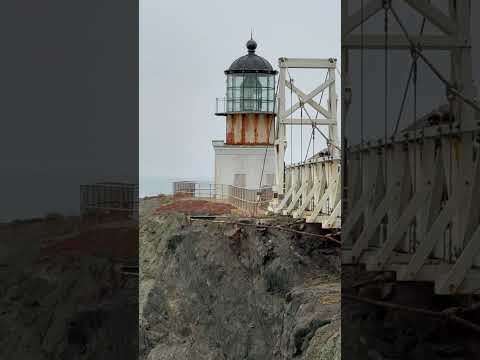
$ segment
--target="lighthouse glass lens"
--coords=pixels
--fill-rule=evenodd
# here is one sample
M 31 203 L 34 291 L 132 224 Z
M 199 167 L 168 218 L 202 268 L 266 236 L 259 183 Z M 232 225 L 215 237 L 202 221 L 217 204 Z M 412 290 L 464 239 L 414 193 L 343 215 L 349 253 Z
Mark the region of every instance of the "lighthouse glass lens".
M 275 76 L 270 74 L 248 73 L 241 74 L 227 74 L 226 109 L 230 112 L 273 112 L 274 88 Z
M 234 82 L 233 86 L 236 87 L 241 87 L 241 86 L 243 82 L 243 75 L 234 75 Z

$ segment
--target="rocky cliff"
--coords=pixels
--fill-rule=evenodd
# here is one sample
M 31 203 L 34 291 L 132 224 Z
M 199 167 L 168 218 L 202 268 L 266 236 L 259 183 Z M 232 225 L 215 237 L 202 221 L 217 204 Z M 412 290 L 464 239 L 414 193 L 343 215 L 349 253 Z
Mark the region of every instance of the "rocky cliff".
M 138 305 L 137 295 L 138 279 L 134 276 L 127 276 L 120 271 L 118 265 L 127 260 L 135 262 L 138 255 L 123 251 L 119 252 L 119 248 L 132 249 L 131 240 L 138 238 L 135 224 L 126 229 L 120 229 L 114 223 L 108 230 L 79 225 L 78 221 L 59 218 L 53 222 L 45 219 L 22 223 L 2 224 L 0 230 L 0 359 L 23 359 L 42 360 L 63 359 L 78 360 L 114 358 L 118 360 L 136 358 L 138 349 L 137 313 Z M 118 241 L 118 246 L 112 247 L 112 240 Z M 129 256 L 120 260 L 116 254 Z
M 232 218 L 219 221 L 191 221 L 183 214 L 155 214 L 156 199 L 142 201 L 140 209 L 140 302 L 139 323 L 140 359 L 157 360 L 176 359 L 214 360 L 227 359 L 297 359 L 301 360 L 326 359 L 340 359 L 340 276 L 338 255 L 328 242 L 299 233 L 284 231 L 271 227 L 257 227 L 255 221 Z M 272 221 L 288 221 L 283 218 Z

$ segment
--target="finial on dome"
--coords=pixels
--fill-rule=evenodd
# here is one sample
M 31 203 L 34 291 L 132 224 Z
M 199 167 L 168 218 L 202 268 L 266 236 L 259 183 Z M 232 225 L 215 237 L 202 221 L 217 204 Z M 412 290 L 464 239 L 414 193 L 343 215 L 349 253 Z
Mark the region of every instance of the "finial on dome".
M 256 48 L 257 48 L 257 44 L 253 38 L 253 32 L 251 32 L 251 36 L 250 40 L 247 41 L 246 46 L 248 50 L 249 53 L 254 53 Z

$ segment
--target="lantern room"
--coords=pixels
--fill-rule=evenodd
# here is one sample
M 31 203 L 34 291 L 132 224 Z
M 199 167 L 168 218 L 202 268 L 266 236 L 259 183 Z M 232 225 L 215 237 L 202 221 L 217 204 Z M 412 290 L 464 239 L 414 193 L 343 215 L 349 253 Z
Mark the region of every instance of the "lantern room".
M 277 73 L 268 61 L 255 53 L 258 44 L 251 38 L 246 45 L 248 53 L 234 61 L 229 68 L 225 71 L 226 77 L 226 97 L 222 99 L 217 99 L 217 115 L 227 115 L 233 113 L 274 113 L 275 83 L 275 76 Z
M 273 134 L 273 124 L 275 112 L 275 89 L 277 72 L 266 59 L 256 54 L 257 43 L 251 38 L 246 44 L 247 54 L 235 60 L 225 72 L 226 76 L 226 98 L 217 99 L 216 115 L 227 116 L 227 126 L 226 143 L 233 145 L 243 145 L 247 144 L 256 145 L 272 144 Z

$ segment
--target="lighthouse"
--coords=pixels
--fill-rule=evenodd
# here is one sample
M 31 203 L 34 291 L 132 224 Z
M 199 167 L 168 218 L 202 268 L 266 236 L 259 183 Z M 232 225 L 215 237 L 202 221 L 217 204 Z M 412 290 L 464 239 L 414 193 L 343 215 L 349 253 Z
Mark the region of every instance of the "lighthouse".
M 217 99 L 217 106 L 215 115 L 225 118 L 226 124 L 225 140 L 216 140 L 212 142 L 215 154 L 215 173 L 214 178 L 216 184 L 229 185 L 251 189 L 274 185 L 275 175 L 274 133 L 275 129 L 275 89 L 277 72 L 266 59 L 256 54 L 257 44 L 252 38 L 246 43 L 247 54 L 235 60 L 228 69 L 224 71 L 226 78 L 226 98 Z

